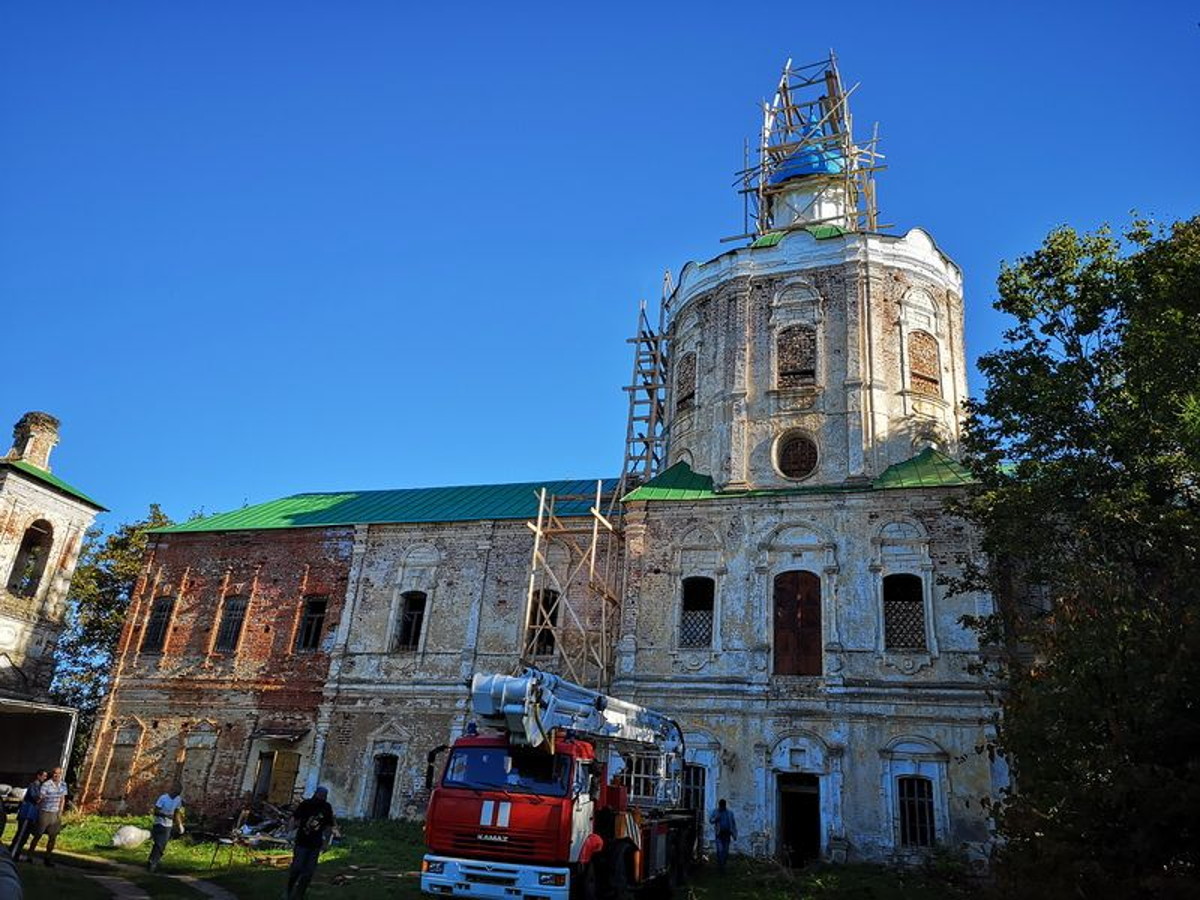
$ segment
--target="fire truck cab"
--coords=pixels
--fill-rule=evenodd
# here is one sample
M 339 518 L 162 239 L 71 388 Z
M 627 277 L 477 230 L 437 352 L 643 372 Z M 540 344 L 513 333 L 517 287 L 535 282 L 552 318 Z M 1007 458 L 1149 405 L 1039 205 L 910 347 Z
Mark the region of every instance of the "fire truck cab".
M 465 735 L 453 743 L 427 809 L 425 832 L 427 848 L 422 867 L 422 891 L 433 895 L 542 900 L 630 896 L 636 888 L 652 883 L 667 887 L 683 881 L 694 850 L 697 824 L 694 812 L 677 808 L 682 742 L 677 725 L 661 716 L 529 669 L 521 676 L 474 676 L 472 690 L 473 708 L 484 722 L 498 727 L 498 733 Z M 655 795 L 631 800 L 622 773 L 626 764 L 617 745 L 640 756 Z

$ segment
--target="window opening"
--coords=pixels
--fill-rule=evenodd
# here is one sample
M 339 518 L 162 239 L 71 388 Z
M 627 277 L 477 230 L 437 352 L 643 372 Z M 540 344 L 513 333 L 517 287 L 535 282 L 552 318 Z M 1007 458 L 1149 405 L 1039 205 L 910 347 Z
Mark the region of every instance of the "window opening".
M 689 648 L 707 648 L 712 646 L 714 615 L 715 581 L 708 577 L 687 577 L 682 581 L 682 603 L 679 646 Z
M 661 757 L 656 754 L 647 754 L 631 753 L 622 755 L 628 768 L 621 774 L 626 783 L 630 800 L 657 801 L 657 785 L 660 778 L 660 767 Z
M 552 589 L 544 588 L 533 592 L 533 619 L 528 643 L 534 656 L 551 656 L 555 651 L 556 643 L 555 628 L 558 624 L 559 604 L 559 592 Z
M 814 384 L 816 380 L 816 331 L 808 326 L 796 325 L 782 329 L 777 336 L 777 386 L 781 389 L 797 388 Z
M 774 672 L 778 675 L 822 675 L 821 598 L 820 578 L 810 571 L 789 571 L 778 574 L 774 580 Z
M 170 596 L 161 596 L 153 600 L 141 646 L 141 653 L 159 653 L 163 651 L 174 604 L 174 598 Z
M 883 591 L 885 647 L 890 650 L 924 650 L 927 648 L 923 583 L 919 576 L 911 574 L 892 574 L 883 578 Z
M 425 615 L 427 598 L 425 593 L 418 591 L 411 591 L 402 594 L 402 607 L 398 631 L 394 649 L 404 651 L 418 650 Z
M 692 409 L 695 403 L 697 380 L 697 362 L 695 352 L 687 352 L 680 356 L 677 365 L 675 404 L 675 412 L 682 412 Z
M 11 570 L 7 586 L 11 593 L 24 597 L 34 597 L 40 585 L 49 556 L 53 538 L 53 528 L 46 520 L 37 520 L 26 529 Z
M 244 623 L 248 600 L 246 596 L 238 595 L 226 596 L 223 604 L 223 608 L 214 649 L 221 652 L 231 652 L 236 650 Z
M 784 436 L 780 443 L 778 454 L 778 469 L 786 477 L 796 479 L 806 478 L 815 470 L 818 460 L 818 452 L 816 444 L 806 435 L 796 433 Z
M 707 773 L 704 765 L 685 763 L 683 767 L 681 799 L 682 806 L 687 809 L 705 811 L 706 778 Z
M 318 649 L 321 641 L 327 608 L 328 598 L 323 596 L 305 597 L 303 613 L 297 636 L 296 649 L 300 651 L 312 651 Z
M 908 348 L 911 388 L 914 392 L 940 397 L 940 371 L 937 341 L 931 334 L 921 331 L 912 331 L 908 337 Z
M 932 847 L 935 839 L 933 796 L 933 787 L 930 779 L 917 776 L 903 776 L 898 779 L 899 814 L 900 820 L 900 843 L 902 847 Z

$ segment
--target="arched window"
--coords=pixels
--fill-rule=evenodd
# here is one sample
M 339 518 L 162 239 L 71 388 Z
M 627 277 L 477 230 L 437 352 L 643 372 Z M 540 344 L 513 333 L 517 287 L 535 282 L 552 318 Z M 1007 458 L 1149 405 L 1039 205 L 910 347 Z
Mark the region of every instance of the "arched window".
M 214 650 L 222 652 L 231 652 L 236 650 L 244 622 L 248 601 L 248 597 L 241 595 L 232 595 L 226 597 L 223 603 L 222 613 Z
M 174 598 L 170 596 L 161 596 L 154 599 L 151 608 L 142 641 L 140 650 L 144 653 L 161 653 L 164 646 L 174 606 Z
M 550 656 L 555 652 L 556 640 L 554 629 L 557 625 L 559 612 L 559 592 L 552 589 L 544 588 L 534 591 L 532 598 L 532 606 L 529 632 L 526 640 L 527 652 L 534 656 Z
M 409 591 L 401 595 L 402 602 L 394 649 L 398 651 L 413 651 L 419 649 L 426 609 L 427 595 L 422 591 Z
M 715 583 L 712 578 L 695 576 L 683 579 L 681 613 L 679 639 L 679 646 L 686 648 L 708 648 L 712 646 L 714 615 Z
M 686 352 L 679 357 L 676 366 L 675 393 L 675 412 L 683 412 L 694 408 L 697 384 L 697 362 L 695 352 Z
M 814 328 L 804 325 L 793 325 L 779 331 L 777 338 L 777 367 L 776 384 L 779 389 L 797 388 L 814 384 L 816 380 L 816 332 Z
M 940 397 L 940 369 L 938 347 L 936 339 L 925 331 L 911 331 L 908 336 L 908 352 L 910 375 L 910 388 L 915 392 Z
M 883 593 L 885 648 L 889 650 L 927 650 L 923 582 L 919 576 L 911 574 L 891 574 L 883 578 Z
M 27 528 L 23 537 L 10 574 L 7 585 L 9 591 L 19 596 L 32 597 L 36 595 L 47 564 L 53 539 L 53 529 L 49 522 L 38 519 Z
M 819 576 L 809 571 L 787 571 L 776 575 L 773 586 L 774 602 L 774 672 L 778 675 L 822 675 L 821 589 Z

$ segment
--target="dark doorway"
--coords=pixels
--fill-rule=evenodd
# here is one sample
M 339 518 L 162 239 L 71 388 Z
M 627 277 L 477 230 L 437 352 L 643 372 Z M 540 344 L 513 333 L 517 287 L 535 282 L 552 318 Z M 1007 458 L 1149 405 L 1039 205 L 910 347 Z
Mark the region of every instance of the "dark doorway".
M 375 768 L 374 791 L 371 812 L 371 819 L 387 819 L 389 816 L 397 772 L 398 757 L 393 754 L 382 754 L 375 757 Z
M 778 675 L 822 675 L 821 588 L 819 576 L 811 572 L 798 570 L 779 573 L 774 580 L 774 673 Z
M 819 859 L 821 848 L 821 828 L 819 779 L 817 775 L 804 773 L 787 773 L 778 775 L 779 822 L 779 842 L 778 853 L 782 863 L 794 867 L 800 867 L 811 861 Z

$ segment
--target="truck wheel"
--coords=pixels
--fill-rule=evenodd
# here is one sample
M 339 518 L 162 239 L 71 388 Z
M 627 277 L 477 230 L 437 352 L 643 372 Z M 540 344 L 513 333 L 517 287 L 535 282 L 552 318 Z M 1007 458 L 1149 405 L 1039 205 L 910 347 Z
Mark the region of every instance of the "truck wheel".
M 630 870 L 632 859 L 632 848 L 630 844 L 622 842 L 614 847 L 611 860 L 610 894 L 612 900 L 632 900 L 634 893 L 634 879 Z
M 595 865 L 592 861 L 578 868 L 572 875 L 571 900 L 598 900 Z

